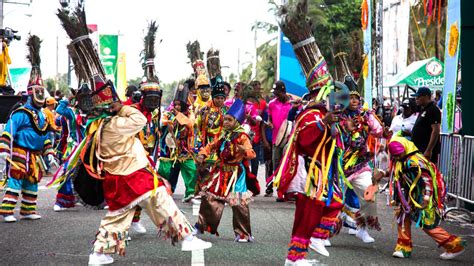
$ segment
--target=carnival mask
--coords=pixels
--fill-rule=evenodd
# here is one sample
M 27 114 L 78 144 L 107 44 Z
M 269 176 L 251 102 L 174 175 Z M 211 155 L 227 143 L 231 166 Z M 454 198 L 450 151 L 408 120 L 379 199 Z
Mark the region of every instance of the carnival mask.
M 208 101 L 211 96 L 211 91 L 212 91 L 210 87 L 204 87 L 200 89 L 200 94 L 203 101 Z
M 329 109 L 332 110 L 343 110 L 349 106 L 350 101 L 349 90 L 347 86 L 343 83 L 339 82 L 336 81 L 333 89 L 329 95 Z
M 38 107 L 42 107 L 43 106 L 45 101 L 44 88 L 40 86 L 33 86 L 32 89 L 32 98 L 34 105 Z
M 161 96 L 157 94 L 152 94 L 150 95 L 146 95 L 143 99 L 143 104 L 149 111 L 153 111 L 154 110 L 160 106 L 161 98 Z

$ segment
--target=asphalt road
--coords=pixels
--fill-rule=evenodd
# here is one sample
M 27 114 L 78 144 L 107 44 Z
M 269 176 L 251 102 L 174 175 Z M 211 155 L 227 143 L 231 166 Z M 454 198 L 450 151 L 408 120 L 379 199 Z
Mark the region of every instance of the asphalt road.
M 12 224 L 0 223 L 0 265 L 83 265 L 87 264 L 90 248 L 101 219 L 105 214 L 105 210 L 93 210 L 79 206 L 67 212 L 56 213 L 52 209 L 56 192 L 54 188 L 44 189 L 47 178 L 40 183 L 38 208 L 43 219 L 36 221 L 21 221 Z M 213 243 L 213 247 L 204 252 L 204 261 L 206 265 L 284 265 L 294 214 L 294 205 L 290 203 L 276 203 L 274 198 L 267 198 L 257 196 L 251 206 L 251 215 L 252 229 L 255 239 L 255 243 L 233 243 L 231 208 L 226 208 L 220 226 L 220 237 L 205 235 L 202 238 Z M 396 259 L 391 257 L 396 240 L 396 228 L 394 224 L 392 211 L 385 204 L 385 195 L 379 195 L 379 218 L 382 224 L 382 231 L 370 233 L 377 241 L 372 244 L 365 244 L 355 237 L 347 234 L 345 229 L 337 236 L 331 239 L 333 246 L 328 248 L 331 257 L 322 257 L 311 251 L 308 257 L 318 259 L 321 263 L 331 265 L 393 265 L 398 264 L 409 265 L 474 265 L 474 230 L 472 226 L 461 227 L 448 224 L 441 225 L 449 231 L 465 237 L 469 245 L 466 252 L 453 261 L 442 261 L 438 257 L 442 252 L 432 240 L 419 229 L 413 227 L 412 233 L 414 237 L 414 251 L 410 259 Z M 131 233 L 132 240 L 128 245 L 125 258 L 114 255 L 116 265 L 190 265 L 193 258 L 192 252 L 181 252 L 179 246 L 172 246 L 169 241 L 159 238 L 153 225 L 144 213 L 142 220 L 148 231 L 144 236 Z M 181 179 L 175 197 L 178 204 L 192 223 L 196 222 L 198 216 L 193 216 L 192 204 L 182 204 L 183 184 Z M 199 262 L 199 256 L 194 255 L 195 262 Z

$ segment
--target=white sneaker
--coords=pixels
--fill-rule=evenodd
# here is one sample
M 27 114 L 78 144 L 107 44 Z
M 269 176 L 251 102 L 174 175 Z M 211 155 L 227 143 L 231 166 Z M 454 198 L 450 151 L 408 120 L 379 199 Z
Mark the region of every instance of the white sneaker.
M 142 225 L 140 221 L 136 222 L 132 222 L 131 227 L 131 229 L 137 233 L 141 234 L 145 234 L 147 232 L 146 228 Z
M 324 240 L 317 238 L 313 238 L 313 237 L 309 240 L 311 240 L 309 247 L 318 253 L 324 256 L 329 256 L 329 253 L 325 247 L 324 242 Z
M 182 242 L 182 246 L 181 250 L 184 251 L 203 250 L 212 247 L 212 243 L 204 241 L 194 236 L 192 240 L 183 240 Z
M 12 223 L 17 221 L 17 220 L 14 215 L 7 215 L 9 216 L 4 216 L 4 222 L 8 223 Z
M 358 231 L 359 230 L 355 229 L 349 228 L 348 233 L 350 235 L 356 235 Z
M 326 239 L 325 241 L 324 239 L 324 246 L 327 247 L 331 247 L 332 245 L 330 241 L 328 240 L 330 239 Z
M 441 259 L 444 260 L 449 260 L 453 259 L 458 256 L 462 254 L 463 252 L 464 254 L 465 249 L 464 249 L 460 251 L 455 253 L 447 252 L 442 253 L 440 256 Z
M 409 256 L 410 255 L 405 256 L 405 254 L 401 251 L 395 251 L 392 255 L 393 257 L 400 258 L 408 258 Z
M 37 214 L 31 214 L 27 215 L 20 215 L 20 219 L 27 220 L 36 220 L 41 219 L 41 216 Z
M 356 234 L 356 238 L 357 237 L 360 239 L 365 243 L 372 243 L 376 240 L 375 239 L 371 237 L 365 228 L 359 228 Z
M 91 265 L 101 265 L 110 264 L 114 262 L 114 259 L 109 255 L 95 252 L 89 255 L 89 260 L 88 264 Z
M 310 266 L 315 265 L 320 261 L 316 260 L 310 260 L 304 259 L 298 260 L 294 262 L 288 259 L 286 259 L 285 264 L 285 266 Z
M 67 208 L 62 207 L 56 204 L 53 206 L 53 210 L 56 212 L 58 212 L 66 210 Z

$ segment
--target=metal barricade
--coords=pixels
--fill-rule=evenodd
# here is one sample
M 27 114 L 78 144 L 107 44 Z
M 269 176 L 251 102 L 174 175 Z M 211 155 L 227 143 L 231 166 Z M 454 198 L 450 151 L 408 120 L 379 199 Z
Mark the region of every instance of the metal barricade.
M 474 191 L 473 179 L 474 161 L 474 137 L 472 136 L 451 135 L 447 134 L 441 134 L 441 154 L 438 166 L 439 170 L 443 174 L 446 184 L 448 195 L 452 197 L 456 198 L 456 207 L 460 207 L 460 201 L 474 203 L 473 193 Z

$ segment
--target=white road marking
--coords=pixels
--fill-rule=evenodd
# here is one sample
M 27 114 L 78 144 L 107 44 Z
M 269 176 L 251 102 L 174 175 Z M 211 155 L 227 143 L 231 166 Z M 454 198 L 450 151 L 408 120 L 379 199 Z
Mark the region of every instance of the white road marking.
M 202 250 L 193 250 L 192 252 L 191 265 L 196 266 L 203 266 L 205 265 L 204 254 L 204 250 L 200 249 Z
M 56 188 L 60 185 L 54 185 L 50 187 L 48 187 L 44 185 L 41 186 L 40 187 L 39 185 L 38 190 L 44 190 L 52 188 Z

